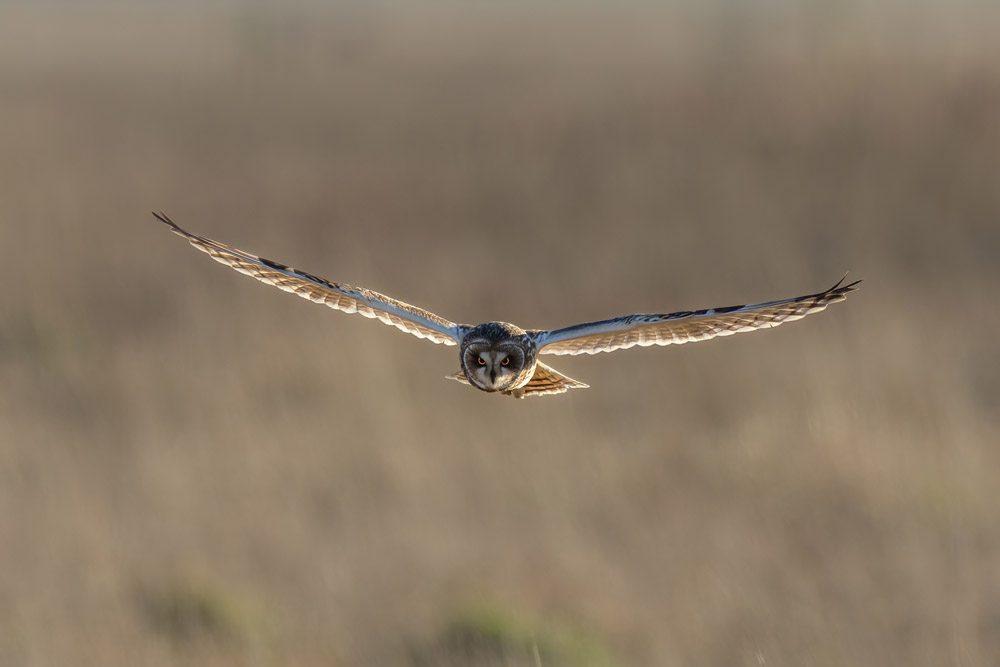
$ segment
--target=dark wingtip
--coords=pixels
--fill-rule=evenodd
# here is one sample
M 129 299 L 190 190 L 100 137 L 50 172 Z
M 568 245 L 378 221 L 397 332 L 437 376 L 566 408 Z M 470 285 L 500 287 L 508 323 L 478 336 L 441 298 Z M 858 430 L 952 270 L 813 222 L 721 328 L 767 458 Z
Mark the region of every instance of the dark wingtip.
M 155 218 L 173 228 L 177 228 L 177 225 L 162 211 L 153 211 L 152 214 Z
M 843 295 L 856 290 L 858 285 L 863 281 L 859 279 L 845 285 L 843 284 L 847 277 L 848 273 L 845 273 L 843 277 L 839 281 L 826 291 L 826 294 L 832 294 Z
M 164 223 L 170 227 L 172 231 L 186 238 L 191 239 L 193 236 L 181 228 L 175 223 L 162 211 L 153 211 L 152 214 L 156 219 Z
M 850 272 L 845 272 L 844 275 L 826 292 L 831 292 L 837 289 L 848 290 L 852 289 L 856 285 L 862 281 L 856 280 L 852 283 L 844 285 L 844 281 L 847 280 L 847 274 Z

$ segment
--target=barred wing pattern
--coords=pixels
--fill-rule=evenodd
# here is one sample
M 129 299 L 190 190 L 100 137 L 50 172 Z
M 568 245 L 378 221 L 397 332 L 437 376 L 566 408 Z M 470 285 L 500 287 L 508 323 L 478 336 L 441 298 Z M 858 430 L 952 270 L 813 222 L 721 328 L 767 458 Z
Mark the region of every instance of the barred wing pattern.
M 456 345 L 463 332 L 463 327 L 424 310 L 367 289 L 332 282 L 297 269 L 232 248 L 210 239 L 189 233 L 178 226 L 164 214 L 153 212 L 155 217 L 169 226 L 173 232 L 185 238 L 196 248 L 208 254 L 214 259 L 258 280 L 299 296 L 347 313 L 357 313 L 369 318 L 376 318 L 412 335 L 445 345 Z
M 526 394 L 539 396 L 549 394 L 556 394 L 565 392 L 573 388 L 588 388 L 588 385 L 568 377 L 541 362 L 537 362 L 535 371 L 528 383 L 520 389 Z
M 771 302 L 665 314 L 636 314 L 548 331 L 530 331 L 541 354 L 570 355 L 593 354 L 638 346 L 680 344 L 777 326 L 823 310 L 830 304 L 843 301 L 848 293 L 855 290 L 860 280 L 842 286 L 845 276 L 836 285 L 820 293 Z

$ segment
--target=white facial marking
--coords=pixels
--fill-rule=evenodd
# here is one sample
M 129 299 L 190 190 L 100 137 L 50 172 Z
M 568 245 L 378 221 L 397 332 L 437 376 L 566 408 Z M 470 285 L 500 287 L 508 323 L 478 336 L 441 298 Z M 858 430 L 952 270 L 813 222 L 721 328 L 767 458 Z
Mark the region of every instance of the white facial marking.
M 486 364 L 478 366 L 479 375 L 485 385 L 495 389 L 501 384 L 503 379 L 506 375 L 506 370 L 500 363 L 507 355 L 495 350 L 484 350 L 479 355 Z

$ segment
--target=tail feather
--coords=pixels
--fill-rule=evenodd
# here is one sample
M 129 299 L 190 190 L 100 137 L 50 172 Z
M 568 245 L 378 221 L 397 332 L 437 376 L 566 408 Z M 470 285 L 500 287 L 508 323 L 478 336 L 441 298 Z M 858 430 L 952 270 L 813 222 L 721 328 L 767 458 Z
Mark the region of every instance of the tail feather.
M 459 370 L 458 372 L 445 376 L 446 379 L 452 379 L 468 385 L 471 385 L 465 374 L 463 370 Z
M 545 364 L 538 362 L 532 377 L 524 386 L 502 393 L 519 398 L 523 398 L 528 395 L 541 395 L 561 393 L 573 388 L 586 388 L 590 386 L 561 374 Z M 444 377 L 467 384 L 471 384 L 462 370 Z
M 539 395 L 562 393 L 573 388 L 587 388 L 589 385 L 570 378 L 538 361 L 533 375 L 528 383 L 513 392 L 516 396 L 521 397 L 528 395 Z

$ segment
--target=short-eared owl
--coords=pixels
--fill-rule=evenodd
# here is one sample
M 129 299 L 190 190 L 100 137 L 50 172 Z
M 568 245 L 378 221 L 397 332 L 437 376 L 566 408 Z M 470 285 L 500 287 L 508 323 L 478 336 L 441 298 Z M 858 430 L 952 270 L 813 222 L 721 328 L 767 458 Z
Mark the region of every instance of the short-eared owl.
M 536 359 L 539 354 L 572 355 L 605 352 L 639 346 L 679 344 L 776 326 L 824 310 L 827 305 L 844 300 L 860 281 L 843 285 L 843 279 L 832 287 L 819 293 L 771 302 L 664 314 L 634 314 L 552 330 L 525 330 L 506 322 L 489 322 L 475 326 L 457 324 L 429 312 L 367 289 L 332 282 L 297 269 L 232 248 L 210 239 L 186 232 L 161 212 L 153 215 L 198 249 L 240 272 L 286 291 L 345 312 L 378 319 L 413 335 L 439 344 L 460 346 L 461 371 L 447 376 L 487 392 L 496 392 L 517 397 L 560 393 L 572 388 L 584 388 L 589 386 L 565 376 Z

